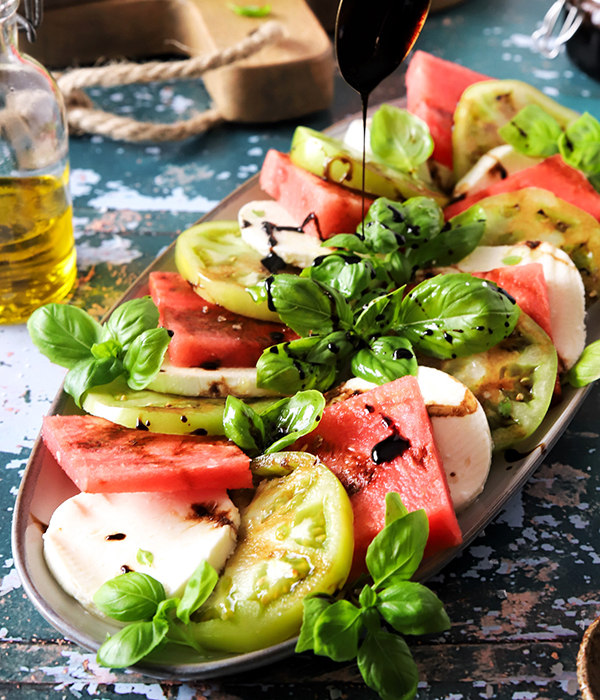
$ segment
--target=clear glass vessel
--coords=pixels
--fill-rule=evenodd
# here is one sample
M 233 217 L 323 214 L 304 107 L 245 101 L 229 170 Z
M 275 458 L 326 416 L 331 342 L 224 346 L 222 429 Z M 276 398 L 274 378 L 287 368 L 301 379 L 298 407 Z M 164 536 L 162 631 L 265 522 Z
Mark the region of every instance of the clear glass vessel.
M 61 94 L 48 72 L 37 61 L 19 53 L 17 43 L 17 14 L 18 0 L 0 0 L 0 324 L 24 322 L 34 310 L 43 304 L 63 299 L 71 289 L 76 277 L 76 262 L 72 223 L 72 209 L 69 191 L 68 140 L 65 111 Z

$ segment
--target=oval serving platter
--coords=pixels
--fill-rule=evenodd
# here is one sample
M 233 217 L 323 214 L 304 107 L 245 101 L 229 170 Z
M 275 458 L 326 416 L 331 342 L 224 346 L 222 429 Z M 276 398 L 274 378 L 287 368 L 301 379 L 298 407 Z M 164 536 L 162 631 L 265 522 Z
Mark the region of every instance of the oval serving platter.
M 54 510 L 67 499 L 79 491 L 62 470 L 38 436 L 25 470 L 15 508 L 12 531 L 13 557 L 25 592 L 43 617 L 70 640 L 91 651 L 96 651 L 109 634 L 115 634 L 119 628 L 87 612 L 59 586 L 50 573 L 44 560 L 42 535 Z M 564 387 L 562 403 L 550 410 L 539 429 L 520 449 L 517 461 L 508 462 L 501 453 L 494 456 L 488 480 L 480 497 L 458 517 L 463 536 L 463 545 L 439 553 L 423 562 L 418 572 L 418 580 L 424 581 L 438 572 L 475 539 L 478 535 L 498 514 L 509 499 L 521 489 L 572 420 L 590 388 L 576 390 L 570 387 Z M 155 678 L 177 680 L 200 680 L 250 670 L 279 660 L 293 653 L 296 640 L 292 639 L 256 652 L 231 655 L 214 654 L 209 658 L 199 660 L 192 650 L 178 649 L 176 659 L 163 654 L 135 665 L 135 670 Z M 236 220 L 239 208 L 246 202 L 267 197 L 259 186 L 258 174 L 232 193 L 199 221 Z M 149 272 L 156 270 L 175 270 L 173 243 L 131 286 L 118 304 L 147 293 Z M 70 414 L 79 412 L 71 398 L 60 390 L 48 414 Z M 591 308 L 587 318 L 588 344 L 600 338 L 600 303 Z M 326 131 L 332 136 L 341 137 L 352 117 L 340 122 Z M 403 99 L 391 103 L 404 106 Z

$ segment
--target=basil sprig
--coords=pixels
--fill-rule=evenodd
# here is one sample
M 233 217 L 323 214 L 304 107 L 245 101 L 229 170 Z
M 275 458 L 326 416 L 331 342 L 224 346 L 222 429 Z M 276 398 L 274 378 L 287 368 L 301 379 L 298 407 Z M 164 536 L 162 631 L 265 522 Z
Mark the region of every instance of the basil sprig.
M 304 618 L 296 648 L 297 652 L 312 650 L 315 654 L 329 657 L 337 661 L 348 661 L 356 657 L 359 669 L 366 684 L 377 692 L 383 700 L 409 700 L 416 695 L 418 680 L 418 672 L 408 646 L 400 635 L 415 635 L 437 633 L 450 629 L 450 621 L 439 598 L 423 585 L 410 581 L 422 558 L 429 532 L 428 518 L 422 509 L 408 514 L 397 493 L 388 493 L 386 497 L 386 525 L 374 539 L 367 550 L 366 564 L 374 583 L 362 587 L 356 603 L 316 593 L 308 595 L 304 600 Z M 387 630 L 389 625 L 397 634 Z
M 321 419 L 325 405 L 325 399 L 319 391 L 310 391 L 299 392 L 293 397 L 280 400 L 261 414 L 237 398 L 229 396 L 226 402 L 223 420 L 224 434 L 252 458 L 262 454 L 271 454 L 283 450 L 301 437 L 315 429 Z
M 208 598 L 217 583 L 218 574 L 208 562 L 202 561 L 189 580 L 181 598 L 167 598 L 162 584 L 149 575 L 133 571 L 118 576 L 103 584 L 94 596 L 94 602 L 102 613 L 117 620 L 131 623 L 107 640 L 97 652 L 97 660 L 100 665 L 115 668 L 124 668 L 135 664 L 160 645 L 171 643 L 192 647 L 199 653 L 203 653 L 189 629 L 190 617 Z
M 158 327 L 159 311 L 149 296 L 126 302 L 117 308 L 103 327 L 81 308 L 63 304 L 48 304 L 36 310 L 27 323 L 29 333 L 37 349 L 54 363 L 69 369 L 65 379 L 65 389 L 80 407 L 82 395 L 92 387 L 109 383 L 118 377 L 124 375 L 129 386 L 136 390 L 145 388 L 158 373 L 170 340 L 169 331 Z
M 294 296 L 295 284 L 302 292 L 315 284 L 315 294 L 305 297 L 310 300 L 323 292 L 324 283 L 311 279 L 281 274 L 262 283 L 272 307 L 279 311 L 280 306 L 284 309 L 283 320 L 295 330 L 311 328 L 313 334 L 301 339 L 272 346 L 263 352 L 257 364 L 257 382 L 259 386 L 286 394 L 307 389 L 327 390 L 336 382 L 352 375 L 380 384 L 417 372 L 413 348 L 427 355 L 444 359 L 460 357 L 488 350 L 513 332 L 520 313 L 515 301 L 493 283 L 464 273 L 452 275 L 440 275 L 420 283 L 405 298 L 403 288 L 372 298 L 357 309 L 331 288 L 331 296 L 336 302 L 330 304 L 331 319 L 323 319 L 323 306 L 291 308 L 289 298 Z M 344 320 L 344 329 L 339 328 L 341 315 L 352 318 L 351 326 Z M 368 295 L 363 295 L 362 302 L 368 299 Z
M 370 143 L 373 153 L 387 164 L 396 169 L 406 172 L 414 171 L 432 155 L 434 143 L 427 125 L 424 121 L 405 110 L 384 103 L 373 115 L 370 130 Z
M 565 378 L 571 385 L 577 388 L 585 387 L 600 378 L 600 341 L 595 341 L 586 347 L 578 360 L 572 368 L 566 373 Z
M 595 188 L 600 191 L 600 122 L 590 114 L 586 112 L 563 129 L 557 120 L 537 105 L 529 105 L 524 108 L 509 122 L 499 129 L 499 135 L 517 151 L 533 157 L 546 157 L 559 153 L 567 164 L 583 172 Z

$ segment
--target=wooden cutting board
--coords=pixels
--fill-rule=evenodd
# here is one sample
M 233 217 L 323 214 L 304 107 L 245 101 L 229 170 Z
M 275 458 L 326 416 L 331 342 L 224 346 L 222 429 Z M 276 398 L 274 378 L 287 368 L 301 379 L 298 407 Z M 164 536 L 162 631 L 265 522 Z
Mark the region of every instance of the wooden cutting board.
M 226 0 L 48 0 L 36 43 L 30 44 L 23 37 L 21 49 L 52 69 L 95 64 L 99 61 L 128 59 L 137 61 L 147 58 L 199 55 L 221 50 L 241 40 L 267 20 L 278 20 L 286 27 L 287 37 L 236 64 L 207 73 L 203 79 L 213 100 L 227 121 L 269 122 L 298 117 L 329 106 L 333 95 L 333 52 L 331 43 L 323 28 L 304 0 L 271 0 L 272 12 L 263 19 L 239 16 L 230 9 Z M 257 0 L 234 0 L 241 5 Z

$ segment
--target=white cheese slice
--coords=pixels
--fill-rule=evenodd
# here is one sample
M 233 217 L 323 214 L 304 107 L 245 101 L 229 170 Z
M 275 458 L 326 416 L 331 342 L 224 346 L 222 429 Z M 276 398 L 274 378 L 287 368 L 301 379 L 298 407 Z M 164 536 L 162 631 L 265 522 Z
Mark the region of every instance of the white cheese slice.
M 489 473 L 492 455 L 492 438 L 484 410 L 470 390 L 458 380 L 442 371 L 426 367 L 419 367 L 417 379 L 432 425 L 434 439 L 442 460 L 455 511 L 460 512 L 473 502 L 483 489 Z M 368 391 L 377 385 L 361 379 L 355 378 L 348 381 L 335 391 L 331 403 Z
M 228 367 L 212 370 L 174 366 L 165 358 L 159 372 L 146 388 L 160 393 L 175 394 L 191 397 L 199 397 L 222 398 L 230 395 L 240 397 L 251 397 L 274 396 L 280 395 L 275 392 L 257 387 L 257 373 L 256 368 L 232 368 Z
M 507 266 L 521 265 L 536 262 L 542 265 L 547 286 L 552 337 L 558 355 L 564 369 L 569 369 L 577 360 L 584 349 L 586 337 L 585 320 L 585 292 L 581 276 L 571 259 L 564 251 L 547 242 L 522 242 L 508 246 L 479 246 L 468 256 L 451 268 L 442 268 L 442 272 L 458 271 L 467 272 L 483 272 Z
M 176 492 L 172 493 L 120 493 L 102 494 L 80 493 L 61 504 L 52 515 L 48 528 L 43 537 L 45 559 L 52 573 L 62 588 L 91 612 L 102 615 L 93 603 L 93 596 L 101 585 L 119 574 L 132 570 L 152 576 L 163 584 L 167 597 L 180 596 L 188 580 L 202 560 L 208 561 L 217 571 L 221 570 L 235 547 L 240 520 L 239 512 L 224 492 Z M 142 564 L 136 559 L 140 549 L 153 555 L 151 564 Z
M 496 183 L 517 172 L 541 162 L 542 158 L 536 158 L 524 155 L 514 150 L 512 146 L 506 144 L 494 148 L 480 158 L 477 162 L 456 184 L 453 191 L 453 198 L 469 196 Z
M 286 264 L 302 268 L 311 266 L 316 258 L 333 252 L 333 249 L 321 246 L 321 240 L 300 231 L 277 230 L 277 227 L 286 227 L 297 228 L 303 223 L 296 220 L 277 201 L 252 201 L 242 206 L 239 212 L 238 217 L 242 239 L 265 259 L 272 253 L 282 259 Z

